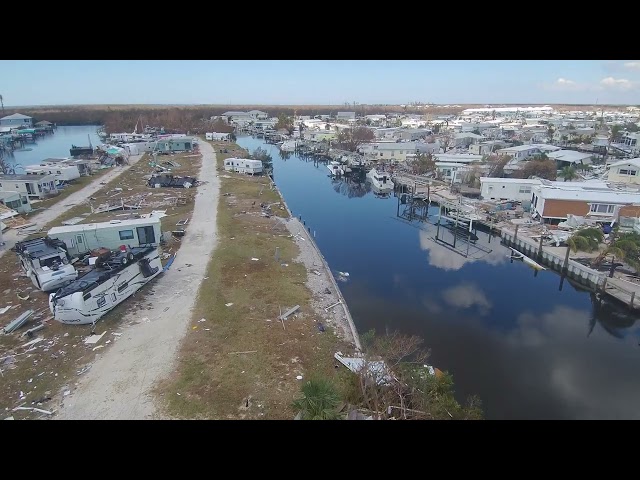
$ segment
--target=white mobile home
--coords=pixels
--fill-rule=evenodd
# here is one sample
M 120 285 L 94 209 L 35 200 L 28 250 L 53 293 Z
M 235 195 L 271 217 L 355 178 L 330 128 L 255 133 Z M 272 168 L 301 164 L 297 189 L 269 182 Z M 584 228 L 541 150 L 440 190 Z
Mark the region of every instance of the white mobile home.
M 40 199 L 48 196 L 57 194 L 56 179 L 54 175 L 0 175 L 0 190 L 26 194 L 30 198 Z
M 230 133 L 209 132 L 205 134 L 206 140 L 217 141 L 226 141 L 226 142 L 230 141 Z
M 66 245 L 70 255 L 79 255 L 98 248 L 117 249 L 123 244 L 131 247 L 148 246 L 158 246 L 161 236 L 161 225 L 160 218 L 150 218 L 107 222 L 55 227 L 48 231 L 47 236 L 51 238 L 62 240 Z
M 76 179 L 80 177 L 80 173 L 78 167 L 74 165 L 53 164 L 44 163 L 37 165 L 32 165 L 25 167 L 25 173 L 28 175 L 54 175 L 57 181 L 68 181 Z
M 224 164 L 224 169 L 227 171 L 231 171 L 239 173 L 244 173 L 253 175 L 257 174 L 261 174 L 263 171 L 263 166 L 261 160 L 246 159 L 230 158 L 226 158 Z
M 532 197 L 532 190 L 533 186 L 541 184 L 541 180 L 537 179 L 498 178 L 488 177 L 480 177 L 481 187 L 481 198 L 487 200 L 510 200 L 523 202 L 524 201 L 530 201 Z

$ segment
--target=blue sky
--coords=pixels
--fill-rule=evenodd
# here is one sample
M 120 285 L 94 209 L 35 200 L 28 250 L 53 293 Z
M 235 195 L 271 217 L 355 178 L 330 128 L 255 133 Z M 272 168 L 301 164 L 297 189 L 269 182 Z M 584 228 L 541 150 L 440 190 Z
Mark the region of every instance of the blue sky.
M 581 60 L 577 61 L 543 60 L 467 60 L 276 60 L 141 60 L 0 60 L 0 92 L 6 106 L 85 104 L 340 104 L 345 102 L 399 104 L 415 101 L 443 104 L 484 103 L 585 103 L 640 104 L 640 60 Z

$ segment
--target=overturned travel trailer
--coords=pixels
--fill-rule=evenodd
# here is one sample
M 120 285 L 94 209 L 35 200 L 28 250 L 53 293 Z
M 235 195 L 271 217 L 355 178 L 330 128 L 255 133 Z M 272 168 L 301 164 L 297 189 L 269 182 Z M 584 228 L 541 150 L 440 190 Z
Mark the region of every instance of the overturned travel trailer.
M 168 174 L 162 174 L 160 175 L 154 175 L 149 179 L 148 184 L 151 187 L 158 188 L 162 187 L 185 188 L 189 188 L 193 186 L 197 186 L 197 181 L 196 177 L 167 175 Z
M 109 311 L 132 295 L 147 283 L 160 274 L 163 270 L 157 247 L 141 247 L 125 248 L 118 251 L 112 251 L 105 257 L 100 257 L 92 270 L 68 284 L 49 296 L 49 306 L 55 320 L 65 324 L 94 324 Z
M 69 255 L 82 255 L 94 249 L 103 248 L 112 250 L 124 245 L 131 247 L 150 246 L 157 247 L 161 237 L 161 220 L 157 217 L 127 220 L 115 220 L 107 222 L 54 227 L 47 232 L 48 237 L 62 241 Z
M 70 258 L 63 242 L 45 237 L 15 243 L 14 249 L 20 261 L 21 268 L 37 288 L 45 292 L 55 290 L 64 284 L 77 278 L 77 272 L 70 262 Z

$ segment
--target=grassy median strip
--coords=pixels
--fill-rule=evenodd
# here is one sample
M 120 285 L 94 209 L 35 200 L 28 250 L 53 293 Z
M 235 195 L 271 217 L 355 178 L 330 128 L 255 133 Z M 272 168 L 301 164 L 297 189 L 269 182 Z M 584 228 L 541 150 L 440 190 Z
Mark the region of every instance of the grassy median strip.
M 287 217 L 277 192 L 270 189 L 268 177 L 254 177 L 222 171 L 223 158 L 240 155 L 238 146 L 214 143 L 217 152 L 221 186 L 217 223 L 218 243 L 200 288 L 189 331 L 180 349 L 177 369 L 171 377 L 159 385 L 158 390 L 165 400 L 166 414 L 175 418 L 246 419 L 291 419 L 295 414 L 290 404 L 298 393 L 303 379 L 316 374 L 332 375 L 334 370 L 333 353 L 344 345 L 328 326 L 322 333 L 317 326 L 318 318 L 309 305 L 310 293 L 305 284 L 307 273 L 303 265 L 294 262 L 299 250 L 286 228 L 275 216 Z M 282 322 L 278 318 L 281 313 L 299 304 L 301 308 Z M 262 216 L 261 204 L 269 204 L 274 215 L 269 218 Z M 221 153 L 220 148 L 227 148 L 227 154 Z

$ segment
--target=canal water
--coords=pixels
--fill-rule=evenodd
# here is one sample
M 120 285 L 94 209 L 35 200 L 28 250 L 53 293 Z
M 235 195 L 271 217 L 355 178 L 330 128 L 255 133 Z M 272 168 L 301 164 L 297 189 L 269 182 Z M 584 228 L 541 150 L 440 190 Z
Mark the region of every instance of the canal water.
M 373 328 L 378 332 L 392 331 L 420 335 L 431 352 L 429 363 L 453 374 L 457 398 L 461 400 L 472 394 L 480 396 L 487 419 L 640 419 L 640 323 L 622 307 L 606 303 L 598 304 L 593 295 L 550 271 L 536 272 L 520 261 L 510 261 L 508 249 L 500 244 L 500 239 L 479 231 L 475 246 L 458 239 L 453 249 L 453 235 L 450 231 L 425 222 L 403 220 L 397 216 L 405 210 L 396 197 L 380 198 L 364 183 L 332 179 L 325 164 L 305 160 L 291 153 L 282 157 L 277 147 L 256 138 L 241 136 L 236 143 L 252 152 L 258 147 L 266 149 L 273 157 L 274 179 L 294 214 L 302 217 L 334 272 L 349 272 L 348 281 L 340 284 L 360 335 Z M 432 206 L 430 219 L 437 217 L 438 209 Z
M 90 138 L 93 148 L 102 143 L 97 134 L 98 126 L 58 126 L 54 133 L 46 135 L 37 139 L 36 143 L 27 143 L 24 145 L 25 151 L 14 151 L 12 156 L 7 157 L 16 163 L 16 174 L 25 174 L 21 167 L 37 164 L 48 158 L 60 158 L 69 157 L 72 145 L 81 146 L 88 146 Z

